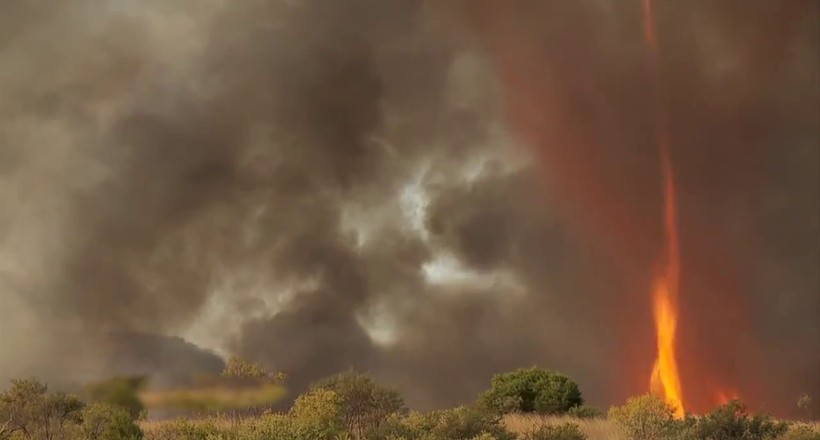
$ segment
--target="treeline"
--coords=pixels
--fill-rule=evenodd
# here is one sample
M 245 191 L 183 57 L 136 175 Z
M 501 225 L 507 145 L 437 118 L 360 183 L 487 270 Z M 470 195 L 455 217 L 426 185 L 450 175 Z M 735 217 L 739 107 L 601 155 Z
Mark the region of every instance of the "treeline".
M 0 395 L 0 440 L 591 440 L 581 427 L 593 420 L 612 424 L 615 439 L 652 440 L 820 440 L 820 433 L 806 425 L 794 425 L 759 414 L 750 414 L 740 402 L 731 402 L 706 415 L 676 420 L 672 409 L 658 398 L 649 395 L 636 397 L 606 413 L 586 406 L 577 382 L 562 374 L 537 368 L 522 369 L 494 376 L 489 387 L 472 405 L 446 410 L 421 413 L 409 410 L 398 390 L 380 384 L 366 374 L 347 372 L 319 381 L 298 397 L 288 411 L 276 412 L 263 409 L 282 395 L 268 402 L 258 399 L 237 400 L 235 391 L 247 397 L 250 390 L 280 385 L 286 378 L 268 373 L 256 365 L 233 358 L 220 380 L 209 379 L 199 390 L 175 391 L 148 395 L 165 405 L 198 409 L 200 416 L 162 422 L 145 420 L 146 404 L 142 391 L 144 380 L 128 378 L 115 379 L 88 387 L 82 398 L 69 394 L 49 391 L 47 386 L 35 380 L 14 380 Z M 512 414 L 534 414 L 541 423 L 522 431 L 514 432 L 504 422 Z

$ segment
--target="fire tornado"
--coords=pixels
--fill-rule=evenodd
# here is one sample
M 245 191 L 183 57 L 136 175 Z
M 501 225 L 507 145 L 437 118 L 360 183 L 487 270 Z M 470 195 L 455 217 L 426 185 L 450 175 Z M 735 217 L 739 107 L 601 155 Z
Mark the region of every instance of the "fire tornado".
M 643 0 L 645 36 L 649 51 L 649 61 L 648 65 L 655 87 L 656 141 L 660 150 L 664 205 L 663 211 L 665 252 L 663 258 L 662 269 L 654 281 L 652 299 L 657 345 L 657 353 L 650 381 L 650 390 L 655 394 L 662 396 L 674 410 L 676 418 L 684 417 L 684 403 L 676 351 L 676 337 L 679 311 L 678 298 L 680 279 L 680 261 L 677 222 L 676 190 L 673 166 L 669 147 L 668 130 L 664 111 L 663 96 L 658 65 L 659 47 L 653 17 L 653 0 Z
M 657 354 L 650 382 L 650 388 L 653 393 L 663 396 L 673 408 L 677 417 L 682 418 L 684 414 L 683 398 L 676 353 L 676 335 L 679 310 L 678 303 L 678 296 L 680 273 L 679 250 L 676 215 L 675 186 L 672 165 L 668 150 L 662 146 L 662 167 L 664 183 L 664 194 L 665 252 L 663 269 L 655 281 L 653 291 L 653 306 L 657 343 Z

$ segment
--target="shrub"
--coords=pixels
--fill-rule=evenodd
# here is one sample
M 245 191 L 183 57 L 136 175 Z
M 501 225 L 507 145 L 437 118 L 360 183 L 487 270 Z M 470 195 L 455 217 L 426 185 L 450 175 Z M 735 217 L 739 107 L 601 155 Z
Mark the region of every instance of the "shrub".
M 414 413 L 404 416 L 397 414 L 390 416 L 380 425 L 368 431 L 363 438 L 370 440 L 474 440 L 478 439 L 503 440 L 514 440 L 516 436 L 503 426 L 500 416 L 479 408 L 467 407 L 461 407 L 453 409 L 426 413 Z
M 774 421 L 769 416 L 757 414 L 751 416 L 741 402 L 734 400 L 714 410 L 710 413 L 698 419 L 694 427 L 693 438 L 697 440 L 774 440 L 787 432 L 789 427 L 787 423 Z
M 429 427 L 428 434 L 430 439 L 437 440 L 469 440 L 482 435 L 490 435 L 495 440 L 514 440 L 515 436 L 504 427 L 499 416 L 479 408 L 467 407 L 460 407 L 454 409 L 434 412 L 427 415 L 429 419 L 425 424 Z M 426 440 L 429 437 L 422 437 Z
M 393 414 L 407 412 L 403 399 L 396 390 L 379 385 L 369 375 L 352 372 L 347 372 L 330 377 L 312 386 L 312 390 L 329 390 L 334 392 L 340 401 L 342 422 L 346 430 L 361 438 L 365 432 L 377 427 Z
M 139 427 L 135 424 L 130 414 L 124 409 L 106 404 L 94 403 L 85 408 L 82 414 L 83 421 L 81 427 L 84 440 L 142 440 L 143 434 Z
M 480 396 L 479 401 L 482 407 L 504 414 L 514 412 L 536 412 L 548 414 L 560 414 L 565 413 L 574 407 L 583 405 L 582 395 L 577 384 L 565 375 L 533 367 L 493 376 L 491 388 Z
M 551 425 L 545 424 L 534 430 L 525 433 L 521 436 L 521 440 L 587 440 L 587 436 L 583 433 L 581 431 L 578 425 L 574 423 L 565 423 L 558 425 Z
M 380 425 L 371 428 L 365 433 L 364 438 L 370 440 L 383 440 L 388 439 L 393 440 L 397 439 L 404 440 L 419 440 L 435 426 L 435 420 L 425 414 L 414 412 L 407 415 L 394 414 L 386 418 Z
M 618 407 L 612 407 L 607 416 L 624 429 L 629 438 L 636 440 L 667 440 L 674 437 L 680 427 L 674 418 L 674 409 L 661 399 L 653 395 L 644 395 L 628 399 L 625 405 Z
M 584 405 L 579 406 L 571 407 L 567 414 L 568 416 L 580 419 L 589 419 L 602 418 L 606 415 L 602 411 L 596 408 L 591 407 Z
M 297 398 L 289 414 L 293 422 L 299 438 L 318 440 L 333 440 L 346 432 L 343 415 L 342 399 L 333 391 L 325 389 L 315 389 Z
M 86 389 L 89 400 L 93 402 L 102 403 L 121 408 L 127 411 L 131 418 L 137 420 L 145 409 L 145 408 L 138 395 L 139 391 L 144 385 L 146 381 L 144 377 L 117 377 L 109 380 L 89 385 Z

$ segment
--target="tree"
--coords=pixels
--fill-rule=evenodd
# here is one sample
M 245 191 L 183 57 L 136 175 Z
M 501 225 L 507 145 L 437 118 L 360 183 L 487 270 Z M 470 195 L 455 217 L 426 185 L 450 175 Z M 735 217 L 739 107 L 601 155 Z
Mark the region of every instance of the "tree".
M 393 414 L 406 412 L 406 408 L 403 399 L 396 390 L 378 384 L 368 375 L 350 371 L 333 376 L 314 384 L 310 389 L 315 390 L 328 390 L 334 392 L 340 400 L 342 421 L 347 430 L 353 433 L 359 438 L 363 436 L 364 432 L 377 426 Z
M 578 385 L 570 378 L 562 374 L 538 368 L 534 367 L 496 375 L 492 378 L 491 387 L 479 397 L 479 403 L 485 408 L 501 413 L 521 412 L 526 413 L 535 412 L 547 414 L 562 414 L 568 412 L 571 408 L 583 405 L 584 402 Z
M 75 396 L 63 393 L 49 393 L 46 385 L 30 378 L 29 380 L 13 380 L 9 389 L 0 394 L 0 415 L 2 422 L 0 426 L 0 438 L 8 439 L 17 436 L 27 439 L 46 440 L 61 440 L 66 438 L 67 434 L 81 422 L 81 412 L 85 404 Z
M 30 437 L 30 433 L 33 429 L 31 426 L 36 415 L 36 408 L 40 406 L 40 402 L 47 391 L 47 386 L 34 380 L 13 380 L 9 389 L 0 394 L 0 412 L 3 422 L 3 428 L 0 432 L 1 438 L 11 438 L 15 433 L 19 433 L 24 436 Z

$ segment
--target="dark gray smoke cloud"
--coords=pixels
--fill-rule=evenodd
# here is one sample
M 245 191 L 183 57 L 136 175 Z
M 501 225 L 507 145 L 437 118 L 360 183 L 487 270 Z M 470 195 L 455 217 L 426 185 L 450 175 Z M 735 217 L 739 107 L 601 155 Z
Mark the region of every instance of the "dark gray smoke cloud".
M 16 0 L 0 6 L 0 229 L 0 378 L 31 373 L 78 380 L 115 371 L 161 370 L 169 364 L 215 371 L 220 362 L 170 337 L 181 334 L 216 350 L 241 354 L 289 373 L 294 391 L 323 376 L 354 366 L 400 386 L 415 407 L 433 407 L 470 401 L 495 372 L 538 363 L 576 376 L 593 404 L 605 405 L 645 389 L 654 345 L 647 288 L 660 237 L 658 176 L 638 7 L 588 1 L 568 6 L 515 2 L 501 9 L 479 1 L 466 10 L 410 1 L 291 2 L 255 0 L 234 4 L 182 0 L 132 3 L 89 0 L 47 8 Z M 685 291 L 681 347 L 690 361 L 685 382 L 741 380 L 735 385 L 759 406 L 787 414 L 795 396 L 820 386 L 818 375 L 818 233 L 817 17 L 792 20 L 789 33 L 755 27 L 770 11 L 758 1 L 738 19 L 735 6 L 720 8 L 705 3 L 662 11 L 659 27 L 670 33 L 664 47 L 680 189 Z M 525 118 L 547 123 L 533 149 L 515 146 L 506 130 L 521 133 Z M 524 113 L 514 111 L 522 96 L 531 99 Z M 780 57 L 777 71 L 768 64 L 772 53 Z M 499 48 L 509 48 L 510 58 L 498 59 Z M 789 377 L 774 381 L 765 370 Z

